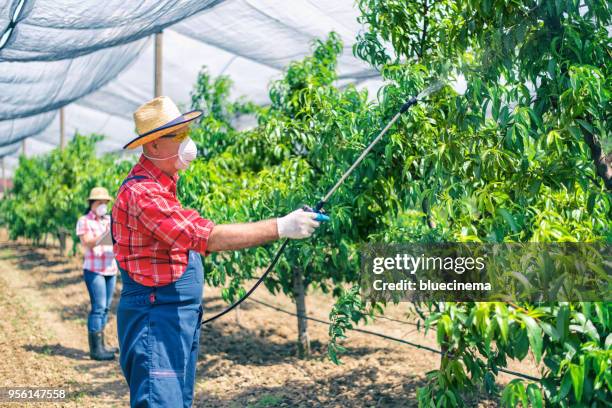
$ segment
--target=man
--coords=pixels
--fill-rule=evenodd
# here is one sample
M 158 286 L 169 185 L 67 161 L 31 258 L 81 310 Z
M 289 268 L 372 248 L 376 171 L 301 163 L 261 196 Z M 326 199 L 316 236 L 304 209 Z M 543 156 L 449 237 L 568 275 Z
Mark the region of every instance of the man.
M 263 244 L 281 238 L 307 238 L 319 226 L 314 213 L 297 210 L 283 217 L 250 223 L 218 225 L 200 216 L 196 211 L 182 208 L 176 196 L 177 171 L 187 168 L 198 152 L 194 143 L 187 135 L 189 124 L 203 113 L 195 110 L 182 115 L 172 101 L 166 97 L 158 97 L 138 108 L 133 115 L 138 135 L 123 148 L 143 147 L 143 153 L 120 188 L 112 212 L 113 249 L 122 277 L 123 287 L 117 313 L 117 319 L 121 367 L 130 389 L 131 407 L 188 407 L 192 405 L 202 312 L 203 269 L 199 253 L 205 255 L 209 252 L 240 249 Z

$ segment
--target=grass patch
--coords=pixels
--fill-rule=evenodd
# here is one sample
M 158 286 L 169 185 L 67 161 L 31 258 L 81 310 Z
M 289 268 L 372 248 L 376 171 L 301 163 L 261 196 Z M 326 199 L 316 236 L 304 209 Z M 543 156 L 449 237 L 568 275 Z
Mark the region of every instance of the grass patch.
M 262 398 L 253 405 L 249 405 L 249 407 L 256 408 L 276 407 L 280 405 L 283 401 L 284 400 L 284 396 L 280 395 L 269 394 L 261 397 Z

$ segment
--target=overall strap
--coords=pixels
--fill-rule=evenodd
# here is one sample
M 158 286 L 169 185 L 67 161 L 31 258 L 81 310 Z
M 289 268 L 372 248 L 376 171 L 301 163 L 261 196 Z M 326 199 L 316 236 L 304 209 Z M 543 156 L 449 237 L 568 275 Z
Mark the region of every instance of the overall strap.
M 140 180 L 147 179 L 147 177 L 143 176 L 130 176 L 132 177 L 128 177 L 124 180 L 119 188 L 119 191 L 128 181 L 135 180 Z M 110 221 L 110 229 L 111 237 L 113 245 L 117 242 L 116 241 L 113 234 L 113 223 L 112 214 L 111 212 Z
M 122 182 L 121 187 L 129 181 L 134 180 L 138 180 L 145 179 L 148 177 L 144 176 L 130 176 L 132 177 L 128 177 Z

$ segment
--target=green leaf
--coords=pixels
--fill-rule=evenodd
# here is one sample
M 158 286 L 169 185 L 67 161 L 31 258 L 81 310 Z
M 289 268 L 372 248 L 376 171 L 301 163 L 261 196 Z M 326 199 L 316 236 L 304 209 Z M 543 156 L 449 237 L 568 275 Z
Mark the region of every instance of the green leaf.
M 569 307 L 566 305 L 562 305 L 559 310 L 556 317 L 556 326 L 557 332 L 560 337 L 560 341 L 564 341 L 567 336 L 569 332 Z
M 590 133 L 593 134 L 594 132 L 593 128 L 591 124 L 581 119 L 577 119 L 576 121 L 585 129 Z
M 533 318 L 525 314 L 521 314 L 522 319 L 526 326 L 529 341 L 532 351 L 537 362 L 539 363 L 541 359 L 542 353 L 543 340 L 542 335 L 542 330 Z
M 599 343 L 601 339 L 597 330 L 591 320 L 587 320 L 584 325 L 585 331 L 586 334 L 594 341 L 598 343 Z
M 498 314 L 497 316 L 496 314 L 496 320 L 498 324 L 503 342 L 506 343 L 508 340 L 508 329 L 509 331 L 508 322 L 508 318 L 507 316 L 503 316 Z
M 556 72 L 555 68 L 556 66 L 556 62 L 553 58 L 548 61 L 547 70 L 551 78 L 555 78 L 555 74 Z
M 560 337 L 558 332 L 555 327 L 548 323 L 542 322 L 540 325 L 543 331 L 554 341 L 558 341 Z
M 515 341 L 514 345 L 514 357 L 518 359 L 518 360 L 522 360 L 527 355 L 529 348 L 529 342 L 528 337 L 524 330 L 518 330 L 518 337 Z
M 585 371 L 583 364 L 579 365 L 574 364 L 570 364 L 569 372 L 570 372 L 575 397 L 577 401 L 581 401 L 583 392 Z
M 587 206 L 587 210 L 592 216 L 593 214 L 594 207 L 595 205 L 595 201 L 597 197 L 598 196 L 594 193 L 590 193 L 588 197 Z
M 561 381 L 561 385 L 559 389 L 559 394 L 555 397 L 559 400 L 561 400 L 565 398 L 569 393 L 572 387 L 571 388 L 572 384 L 571 376 L 569 370 L 568 369 L 564 375 Z
M 513 217 L 508 210 L 507 210 L 503 208 L 499 208 L 498 211 L 500 214 L 508 224 L 513 232 L 517 233 L 519 229 L 517 226 L 515 221 Z
M 542 392 L 539 387 L 535 384 L 529 384 L 527 388 L 527 393 L 529 400 L 530 403 L 533 408 L 542 408 L 543 406 L 543 399 Z

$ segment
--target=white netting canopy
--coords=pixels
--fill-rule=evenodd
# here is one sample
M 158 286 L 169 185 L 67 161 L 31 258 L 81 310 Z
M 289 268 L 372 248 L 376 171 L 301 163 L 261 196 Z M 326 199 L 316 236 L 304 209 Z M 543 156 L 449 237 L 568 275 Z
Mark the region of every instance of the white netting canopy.
M 190 106 L 190 94 L 200 69 L 205 65 L 213 76 L 224 74 L 233 79 L 232 97 L 244 96 L 260 105 L 268 102 L 267 87 L 270 80 L 279 77 L 289 62 L 307 55 L 315 38 L 325 38 L 330 31 L 336 31 L 344 42 L 345 49 L 339 63 L 339 85 L 352 82 L 374 89 L 379 85 L 378 73 L 366 64 L 352 56 L 351 48 L 361 27 L 356 18 L 358 14 L 353 0 L 294 0 L 290 2 L 279 0 L 112 0 L 103 1 L 81 0 L 0 0 L 0 157 L 5 157 L 9 176 L 21 151 L 21 141 L 26 138 L 26 156 L 48 152 L 59 144 L 60 132 L 58 109 L 64 107 L 66 138 L 76 133 L 102 133 L 107 137 L 99 146 L 100 152 L 117 151 L 133 136 L 132 112 L 141 104 L 153 97 L 154 79 L 154 43 L 152 35 L 163 30 L 163 92 L 185 109 Z

